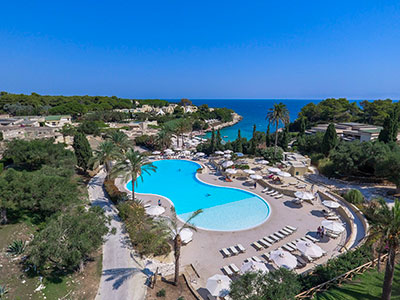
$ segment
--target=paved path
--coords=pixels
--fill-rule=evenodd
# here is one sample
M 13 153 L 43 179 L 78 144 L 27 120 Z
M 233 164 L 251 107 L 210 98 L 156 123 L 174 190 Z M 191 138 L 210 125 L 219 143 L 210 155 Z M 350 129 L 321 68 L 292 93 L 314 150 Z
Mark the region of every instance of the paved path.
M 128 236 L 124 233 L 123 224 L 119 218 L 115 207 L 109 199 L 105 195 L 103 188 L 103 182 L 106 174 L 102 171 L 92 179 L 88 186 L 89 198 L 93 205 L 97 205 L 103 208 L 106 214 L 111 219 L 110 228 L 116 227 L 116 234 L 107 234 L 103 249 L 103 255 L 102 274 L 99 289 L 95 300 L 141 300 L 145 299 L 146 289 L 145 282 L 147 277 L 142 271 L 142 261 L 135 255 L 131 248 L 130 242 Z

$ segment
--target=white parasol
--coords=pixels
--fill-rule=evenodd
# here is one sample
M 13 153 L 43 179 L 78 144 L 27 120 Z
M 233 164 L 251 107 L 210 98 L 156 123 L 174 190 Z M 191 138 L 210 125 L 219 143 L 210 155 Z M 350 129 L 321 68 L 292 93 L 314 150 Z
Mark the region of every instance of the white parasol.
M 225 172 L 229 174 L 236 174 L 237 172 L 237 170 L 230 168 L 231 169 L 226 169 Z
M 308 256 L 312 258 L 317 258 L 322 256 L 324 252 L 319 246 L 311 242 L 301 241 L 300 241 L 296 243 L 296 245 L 299 251 L 306 256 Z
M 259 180 L 263 178 L 262 176 L 257 174 L 252 174 L 254 175 L 250 175 L 250 179 L 251 178 L 255 180 Z
M 192 240 L 193 235 L 193 231 L 188 228 L 185 228 L 180 231 L 180 236 L 183 243 L 186 244 Z
M 225 150 L 224 152 L 225 154 L 229 154 L 233 152 L 232 150 Z
M 297 259 L 295 256 L 288 252 L 281 249 L 277 249 L 277 250 L 271 252 L 270 257 L 278 267 L 282 267 L 286 268 L 290 270 L 294 269 L 297 265 Z
M 154 155 L 158 155 L 162 153 L 159 151 L 153 151 L 152 154 Z
M 223 155 L 225 153 L 222 151 L 215 151 L 215 154 L 219 155 Z
M 223 296 L 221 297 L 228 295 L 229 293 L 230 286 L 231 280 L 228 276 L 217 274 L 216 274 L 209 278 L 208 279 L 206 285 L 206 289 L 210 292 L 212 296 L 218 296 L 216 297 Z
M 269 170 L 268 171 L 272 173 L 276 173 L 282 170 L 278 169 L 280 168 L 271 167 L 267 169 Z
M 256 163 L 260 164 L 265 165 L 269 164 L 269 161 L 265 160 L 261 160 Z
M 251 175 L 256 173 L 255 172 L 255 171 L 250 169 L 249 169 L 242 170 L 246 173 Z
M 322 202 L 323 205 L 329 208 L 336 208 L 340 207 L 340 204 L 334 201 L 326 200 Z
M 252 260 L 248 261 L 249 262 L 244 263 L 240 269 L 240 272 L 243 274 L 249 272 L 256 272 L 260 271 L 264 273 L 268 273 L 269 271 L 265 264 L 265 263 L 260 262 L 256 262 Z
M 300 191 L 298 191 L 294 193 L 295 196 L 300 199 L 305 200 L 310 200 L 314 199 L 314 195 L 312 193 Z
M 222 163 L 222 167 L 227 168 L 233 165 L 234 164 L 233 161 L 226 161 Z
M 321 225 L 326 229 L 335 233 L 340 233 L 344 231 L 345 229 L 345 228 L 341 223 L 333 221 L 327 220 L 325 220 L 321 222 Z
M 145 209 L 145 210 L 148 215 L 157 216 L 158 216 L 164 213 L 166 209 L 161 206 L 151 206 Z
M 291 174 L 287 172 L 281 171 L 277 172 L 277 175 L 283 177 L 291 177 Z

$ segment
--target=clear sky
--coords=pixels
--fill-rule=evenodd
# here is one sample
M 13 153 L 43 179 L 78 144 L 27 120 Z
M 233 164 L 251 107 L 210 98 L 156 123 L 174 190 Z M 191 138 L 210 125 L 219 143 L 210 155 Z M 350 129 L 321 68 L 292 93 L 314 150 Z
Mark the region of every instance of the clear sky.
M 73 1 L 14 1 L 0 2 L 0 90 L 19 93 L 112 95 L 136 98 L 307 98 L 345 97 L 352 99 L 400 98 L 400 2 L 379 0 L 341 1 L 221 1 L 172 1 L 128 1 Z

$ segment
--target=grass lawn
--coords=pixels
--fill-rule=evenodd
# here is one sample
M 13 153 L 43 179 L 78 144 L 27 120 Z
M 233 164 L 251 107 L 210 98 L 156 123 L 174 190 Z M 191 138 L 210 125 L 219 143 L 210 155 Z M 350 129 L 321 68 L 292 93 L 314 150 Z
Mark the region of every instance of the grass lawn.
M 356 276 L 351 282 L 343 284 L 339 287 L 335 287 L 330 289 L 324 293 L 318 294 L 313 298 L 316 300 L 365 300 L 380 299 L 382 291 L 382 287 L 384 275 L 384 265 L 382 270 L 380 274 L 375 270 L 367 272 L 361 275 Z M 400 300 L 400 264 L 397 264 L 395 272 L 393 283 L 392 295 L 391 300 Z

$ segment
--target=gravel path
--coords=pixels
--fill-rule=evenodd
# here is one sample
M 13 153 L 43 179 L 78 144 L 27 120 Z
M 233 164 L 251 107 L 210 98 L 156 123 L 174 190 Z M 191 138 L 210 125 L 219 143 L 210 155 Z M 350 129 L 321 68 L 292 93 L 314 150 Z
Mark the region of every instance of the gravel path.
M 123 224 L 119 218 L 116 208 L 110 200 L 105 195 L 103 188 L 103 182 L 106 174 L 102 171 L 90 181 L 88 186 L 89 198 L 93 205 L 97 205 L 101 207 L 105 210 L 105 214 L 110 217 L 111 221 L 110 228 L 116 228 L 116 234 L 107 234 L 103 248 L 103 255 L 102 274 L 96 300 L 145 300 L 146 290 L 145 282 L 147 278 L 143 271 L 143 262 L 135 255 L 130 243 L 129 239 L 123 228 Z

